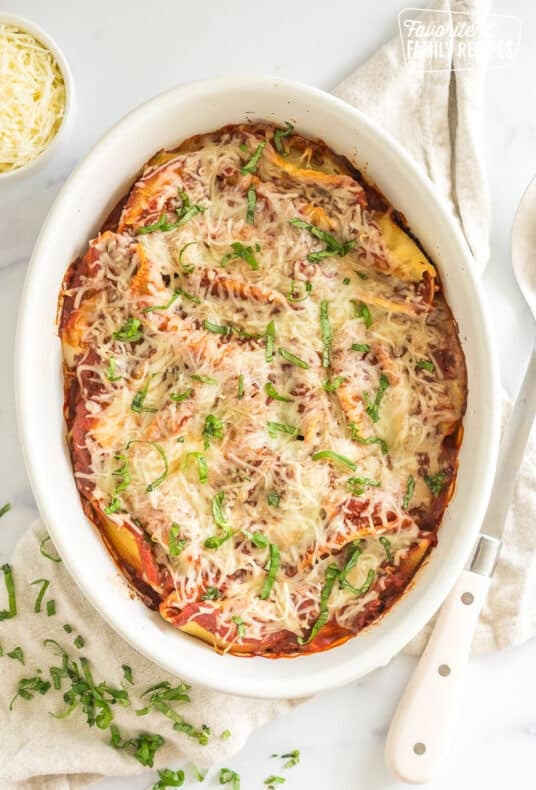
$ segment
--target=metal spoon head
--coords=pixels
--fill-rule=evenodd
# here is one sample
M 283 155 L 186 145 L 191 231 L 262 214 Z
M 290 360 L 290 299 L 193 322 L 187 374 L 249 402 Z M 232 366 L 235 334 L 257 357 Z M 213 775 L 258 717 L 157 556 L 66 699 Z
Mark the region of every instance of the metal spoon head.
M 513 270 L 519 287 L 536 321 L 536 177 L 534 177 L 525 191 L 518 207 L 513 224 L 511 240 L 511 258 Z

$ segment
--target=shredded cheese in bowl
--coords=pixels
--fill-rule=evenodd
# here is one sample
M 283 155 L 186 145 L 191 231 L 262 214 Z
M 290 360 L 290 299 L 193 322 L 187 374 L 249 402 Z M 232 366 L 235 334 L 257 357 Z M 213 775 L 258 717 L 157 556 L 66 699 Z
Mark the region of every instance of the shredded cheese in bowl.
M 15 25 L 0 22 L 0 105 L 2 109 L 0 116 L 0 175 L 22 168 L 37 158 L 57 135 L 64 118 L 66 103 L 66 89 L 63 75 L 53 52 L 30 33 Z

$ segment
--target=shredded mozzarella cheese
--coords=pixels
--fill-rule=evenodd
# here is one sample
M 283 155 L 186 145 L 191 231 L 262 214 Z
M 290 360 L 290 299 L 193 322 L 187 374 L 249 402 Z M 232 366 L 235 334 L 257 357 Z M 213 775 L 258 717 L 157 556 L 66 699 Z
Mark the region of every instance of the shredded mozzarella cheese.
M 117 232 L 105 232 L 89 245 L 90 275 L 81 276 L 63 298 L 72 298 L 72 311 L 61 334 L 68 374 L 76 376 L 80 399 L 90 419 L 74 452 L 79 485 L 91 483 L 91 501 L 102 517 L 122 479 L 118 467 L 127 459 L 130 480 L 120 491 L 119 507 L 106 516 L 116 525 L 142 525 L 160 568 L 165 568 L 170 584 L 144 577 L 163 596 L 162 615 L 184 628 L 194 623 L 217 635 L 221 643 L 265 646 L 283 633 L 305 638 L 317 618 L 328 566 L 335 563 L 341 572 L 356 541 L 362 554 L 343 582 L 335 584 L 327 604 L 329 620 L 350 633 L 358 628 L 365 611 L 378 606 L 381 596 L 413 552 L 426 552 L 434 534 L 420 529 L 421 514 L 433 511 L 433 496 L 421 472 L 443 468 L 444 441 L 461 421 L 465 404 L 464 365 L 454 322 L 440 292 L 427 300 L 421 288 L 432 267 L 408 237 L 404 237 L 404 250 L 415 248 L 419 258 L 404 280 L 392 249 L 387 250 L 374 212 L 367 209 L 362 186 L 333 167 L 328 185 L 311 170 L 292 170 L 290 157 L 281 165 L 269 143 L 254 176 L 240 171 L 260 141 L 253 132 L 239 128 L 197 139 L 195 147 L 156 158 L 130 192 Z M 290 221 L 296 219 L 328 224 L 332 237 L 356 243 L 343 257 L 334 253 L 313 264 L 307 257 L 326 247 L 314 234 Z M 180 215 L 183 194 L 200 210 L 178 227 L 139 234 L 140 230 Z M 446 376 L 437 359 L 433 375 L 425 375 L 416 363 L 434 358 L 447 346 L 455 362 L 455 375 Z M 232 533 L 216 548 L 207 548 L 205 541 L 226 535 L 214 517 L 214 499 L 222 496 L 222 511 Z M 261 596 L 268 575 L 269 543 L 278 547 L 280 563 L 268 596 Z M 170 553 L 170 525 L 177 524 L 185 547 L 178 555 Z M 253 183 L 256 190 L 255 224 L 247 222 L 246 193 Z M 258 268 L 239 255 L 228 257 L 237 242 L 254 252 Z M 120 330 L 135 317 L 140 333 L 134 341 L 120 337 Z M 374 420 L 370 405 L 384 379 L 388 384 Z M 221 422 L 221 436 L 206 436 L 207 415 Z M 274 356 L 267 353 L 267 327 L 274 322 Z M 370 324 L 355 309 L 362 302 L 370 305 Z M 410 504 L 404 502 L 410 476 L 416 481 Z M 241 616 L 246 636 L 239 636 L 232 617 Z M 281 347 L 303 362 L 295 365 L 278 352 Z M 201 481 L 200 453 L 206 462 L 208 480 Z M 220 592 L 217 600 L 202 599 L 210 587 Z M 89 470 L 81 469 L 79 451 L 87 454 Z M 144 394 L 141 409 L 132 407 L 141 390 Z M 265 537 L 264 545 L 250 539 L 255 532 Z M 281 397 L 268 397 L 267 382 Z M 294 289 L 307 298 L 293 302 Z M 325 383 L 340 381 L 330 392 Z M 351 468 L 335 459 L 348 458 Z
M 20 168 L 36 158 L 48 145 L 57 133 L 62 122 L 65 108 L 66 96 L 64 80 L 54 55 L 31 34 L 9 24 L 0 24 L 0 105 L 2 109 L 0 116 L 0 173 Z

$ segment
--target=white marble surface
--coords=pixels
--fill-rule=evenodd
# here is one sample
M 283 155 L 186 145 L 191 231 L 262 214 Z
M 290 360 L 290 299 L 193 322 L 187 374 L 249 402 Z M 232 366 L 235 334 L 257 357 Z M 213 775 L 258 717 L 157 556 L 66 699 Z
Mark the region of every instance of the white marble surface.
M 73 165 L 108 127 L 136 104 L 180 82 L 234 73 L 265 73 L 299 79 L 328 90 L 394 32 L 401 0 L 366 3 L 353 0 L 330 0 L 327 20 L 309 0 L 269 0 L 230 0 L 226 2 L 155 0 L 151 3 L 95 0 L 85 4 L 64 0 L 12 0 L 4 9 L 30 17 L 57 38 L 71 64 L 78 94 L 77 118 L 72 141 L 45 171 L 19 185 L 0 189 L 0 501 L 11 501 L 14 510 L 0 524 L 0 560 L 7 558 L 17 538 L 36 513 L 24 468 L 17 432 L 12 387 L 13 351 L 17 310 L 27 262 L 42 221 L 52 201 Z M 319 696 L 254 735 L 242 753 L 228 763 L 242 775 L 242 790 L 262 787 L 264 778 L 276 768 L 268 755 L 300 747 L 302 763 L 286 774 L 288 790 L 335 788 L 342 790 L 382 790 L 401 786 L 390 780 L 383 763 L 383 743 L 389 719 L 413 663 L 408 657 L 398 657 L 391 665 L 345 688 Z M 517 389 L 535 328 L 513 280 L 508 258 L 510 228 L 517 200 L 536 169 L 536 88 L 535 73 L 536 5 L 530 0 L 496 1 L 494 11 L 517 14 L 524 22 L 521 55 L 512 67 L 489 73 L 486 140 L 494 213 L 492 260 L 483 280 L 491 308 L 505 387 L 512 393 Z M 439 790 L 478 788 L 524 790 L 534 787 L 536 766 L 536 698 L 534 678 L 535 641 L 503 653 L 471 661 L 465 704 L 452 756 L 441 777 L 429 787 Z M 137 779 L 102 781 L 102 790 L 134 790 L 151 786 L 151 774 Z M 215 770 L 204 786 L 217 785 Z

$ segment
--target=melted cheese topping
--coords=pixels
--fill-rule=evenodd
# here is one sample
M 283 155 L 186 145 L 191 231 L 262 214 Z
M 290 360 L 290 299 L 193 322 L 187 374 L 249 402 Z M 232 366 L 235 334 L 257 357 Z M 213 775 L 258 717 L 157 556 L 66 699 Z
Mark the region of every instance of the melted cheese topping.
M 189 141 L 177 152 L 158 154 L 131 190 L 116 231 L 100 234 L 71 273 L 63 295 L 62 337 L 71 412 L 70 441 L 79 487 L 102 523 L 128 529 L 139 547 L 141 579 L 158 593 L 162 615 L 177 626 L 235 652 L 287 653 L 319 649 L 355 632 L 382 612 L 390 595 L 399 594 L 430 546 L 455 479 L 456 438 L 465 406 L 465 368 L 455 326 L 438 286 L 434 267 L 388 211 L 368 208 L 367 188 L 345 171 L 339 160 L 318 144 L 314 150 L 300 137 L 287 142 L 289 156 L 280 156 L 272 146 L 272 127 L 233 127 Z M 326 599 L 326 581 L 334 564 L 340 573 Z M 242 170 L 261 145 L 258 166 Z M 269 569 L 273 551 L 280 560 L 275 573 Z M 357 546 L 360 554 L 354 563 L 348 561 Z M 320 614 L 329 625 L 323 630 L 317 622 Z
M 0 105 L 2 109 L 0 116 L 0 173 L 20 168 L 38 156 L 47 146 L 56 134 L 62 122 L 66 98 L 63 77 L 53 54 L 29 33 L 9 24 L 0 24 Z

